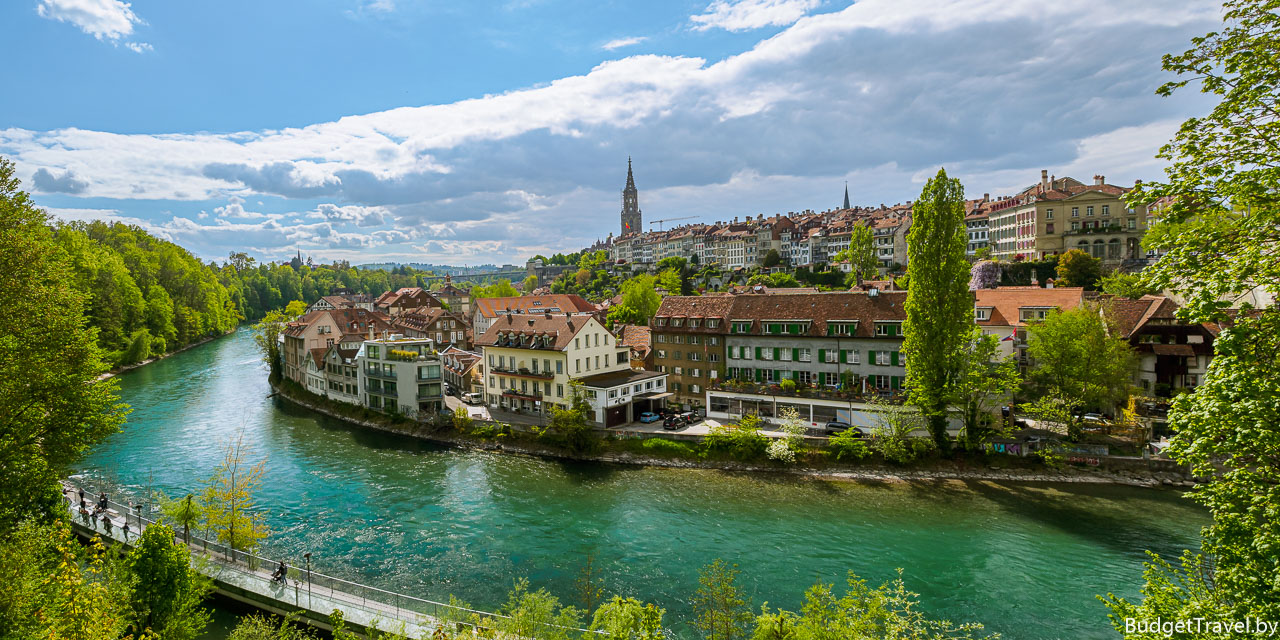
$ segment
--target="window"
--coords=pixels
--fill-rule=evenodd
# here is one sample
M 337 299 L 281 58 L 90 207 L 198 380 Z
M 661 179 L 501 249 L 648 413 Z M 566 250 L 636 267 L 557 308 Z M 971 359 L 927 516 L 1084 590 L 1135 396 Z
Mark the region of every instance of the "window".
M 885 351 L 875 351 L 875 364 L 880 366 L 889 365 L 891 361 L 890 357 L 890 353 Z
M 718 319 L 711 318 L 706 320 L 706 326 L 709 328 L 718 328 Z
M 692 384 L 689 389 L 691 393 L 702 393 L 702 387 L 696 384 Z
M 579 359 L 575 359 L 575 372 L 581 372 L 581 360 Z
M 1136 219 L 1130 217 L 1127 221 L 1127 225 L 1129 230 L 1135 230 L 1136 228 Z
M 898 336 L 898 326 L 893 324 L 885 323 L 877 323 L 875 329 L 875 335 L 883 337 L 888 336 Z
M 691 377 L 697 378 L 701 378 L 701 369 L 696 368 L 688 370 L 687 375 Z
M 850 323 L 838 322 L 829 322 L 827 328 L 827 335 L 838 335 L 843 336 L 852 335 L 853 328 L 857 326 Z
M 708 357 L 708 361 L 714 363 L 720 362 L 720 358 L 719 354 L 715 353 L 711 353 Z
M 846 358 L 849 364 L 860 364 L 860 353 L 856 350 L 847 350 L 846 353 Z
M 701 361 L 701 355 L 700 353 L 692 351 L 688 353 L 688 359 L 691 361 Z
M 380 347 L 371 345 L 367 349 L 367 355 L 369 359 L 380 359 Z
M 709 336 L 708 339 L 708 345 L 713 346 L 718 346 L 719 342 L 719 338 L 716 336 Z
M 1109 214 L 1109 205 L 1102 205 L 1101 208 L 1101 215 L 1104 216 L 1108 216 Z
M 1047 208 L 1045 214 L 1046 212 L 1045 218 L 1046 220 L 1050 220 L 1054 219 L 1054 209 L 1050 208 Z
M 981 321 L 990 319 L 990 309 L 984 308 L 976 308 L 975 311 L 975 319 Z
M 580 347 L 580 339 L 575 337 L 574 343 L 575 347 L 575 349 L 579 349 Z
M 601 367 L 600 366 L 599 362 L 600 356 L 596 355 L 598 356 L 595 356 L 595 366 L 597 369 Z
M 563 374 L 563 361 L 556 360 L 556 373 L 559 374 Z
M 673 368 L 673 373 L 676 375 L 683 375 L 683 368 L 678 366 Z
M 628 360 L 628 352 L 624 351 L 619 351 L 616 355 L 616 364 L 625 364 Z
M 654 343 L 666 343 L 666 336 L 663 334 L 656 334 L 654 338 Z
M 761 356 L 761 360 L 773 360 L 773 350 L 770 348 L 758 348 L 757 355 Z
M 695 335 L 689 335 L 688 338 L 688 344 L 695 345 L 699 344 L 699 336 Z
M 1047 223 L 1046 226 L 1046 234 L 1051 235 L 1055 233 L 1054 227 L 1054 223 Z
M 677 360 L 681 360 L 682 358 L 682 352 L 677 350 L 672 353 L 672 355 L 673 359 Z
M 1087 206 L 1086 209 L 1086 216 L 1093 216 L 1094 214 L 1094 207 L 1092 206 Z
M 791 362 L 793 353 L 791 349 L 784 348 L 780 350 L 780 360 L 785 361 Z
M 695 318 L 690 318 L 688 326 L 691 328 L 696 328 L 700 326 L 700 320 Z
M 811 349 L 807 348 L 800 348 L 798 352 L 799 357 L 798 360 L 802 362 L 810 362 L 812 359 L 811 353 Z
M 1071 230 L 1074 231 L 1078 231 L 1079 229 L 1079 222 L 1075 221 L 1071 221 Z
M 1072 207 L 1071 210 L 1071 217 L 1079 217 L 1079 207 Z

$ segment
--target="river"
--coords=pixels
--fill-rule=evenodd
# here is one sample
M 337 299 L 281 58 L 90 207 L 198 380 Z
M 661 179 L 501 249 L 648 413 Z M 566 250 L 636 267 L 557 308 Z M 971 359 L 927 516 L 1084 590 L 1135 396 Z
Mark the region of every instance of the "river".
M 814 581 L 842 583 L 850 570 L 876 584 L 892 578 L 899 567 L 929 614 L 958 621 L 978 621 L 1012 639 L 1115 638 L 1097 594 L 1137 595 L 1146 548 L 1169 556 L 1194 545 L 1208 514 L 1173 491 L 1090 484 L 1051 485 L 981 482 L 860 483 L 699 470 L 654 469 L 554 461 L 483 452 L 453 450 L 403 437 L 367 432 L 270 398 L 264 366 L 246 329 L 119 376 L 122 398 L 134 408 L 123 430 L 92 451 L 81 470 L 141 493 L 147 485 L 175 497 L 194 490 L 219 462 L 224 445 L 239 431 L 267 464 L 259 504 L 272 531 L 263 554 L 295 558 L 310 550 L 316 570 L 439 601 L 452 594 L 479 607 L 497 607 L 517 576 L 572 603 L 575 580 L 590 553 L 607 591 L 658 603 L 667 609 L 666 622 L 683 637 L 693 637 L 689 600 L 697 585 L 698 568 L 719 557 L 739 565 L 742 584 L 754 603 L 794 609 Z

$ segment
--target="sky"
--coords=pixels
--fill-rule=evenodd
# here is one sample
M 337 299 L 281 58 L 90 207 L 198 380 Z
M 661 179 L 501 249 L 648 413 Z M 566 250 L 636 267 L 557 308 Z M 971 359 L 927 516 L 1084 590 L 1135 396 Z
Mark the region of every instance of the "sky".
M 1118 186 L 1161 177 L 1162 162 L 1153 157 L 1185 118 L 1206 112 L 1212 103 L 1190 89 L 1162 99 L 1153 91 L 1170 78 L 1159 59 L 1221 23 L 1221 6 L 1200 0 L 652 0 L 645 2 L 606 0 L 222 0 L 204 3 L 151 0 L 8 0 L 0 5 L 0 48 L 6 56 L 6 97 L 0 101 L 0 149 L 38 205 L 63 220 L 101 219 L 137 224 L 210 260 L 242 250 L 261 260 L 302 254 L 320 261 L 520 264 L 532 255 L 574 251 L 617 232 L 628 157 L 632 158 L 646 229 L 656 219 L 687 218 L 667 225 L 839 207 L 846 181 L 855 206 L 911 201 L 940 166 L 964 182 L 968 196 L 1009 194 L 1038 181 L 1041 169 L 1089 182 L 1099 173 Z

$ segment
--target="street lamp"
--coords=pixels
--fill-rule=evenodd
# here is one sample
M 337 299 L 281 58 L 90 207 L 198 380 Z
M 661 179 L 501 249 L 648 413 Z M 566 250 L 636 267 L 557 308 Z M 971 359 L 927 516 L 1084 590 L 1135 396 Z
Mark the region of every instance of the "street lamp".
M 311 609 L 311 574 L 310 561 L 312 554 L 311 552 L 306 552 L 304 556 L 306 563 L 308 594 L 308 609 Z

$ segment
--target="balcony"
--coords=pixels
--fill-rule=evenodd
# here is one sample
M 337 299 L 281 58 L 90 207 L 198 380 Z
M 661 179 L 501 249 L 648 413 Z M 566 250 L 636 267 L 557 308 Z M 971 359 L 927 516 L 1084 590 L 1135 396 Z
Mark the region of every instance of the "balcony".
M 525 392 L 513 389 L 504 389 L 501 394 L 502 396 L 507 397 L 530 400 L 537 401 L 542 401 L 542 396 L 537 393 Z
M 490 368 L 490 372 L 505 375 L 524 378 L 543 380 L 550 380 L 554 378 L 555 374 L 549 371 L 531 371 L 530 369 L 521 367 L 499 367 L 495 366 Z
M 394 369 L 388 372 L 378 368 L 366 367 L 364 370 L 365 375 L 368 377 L 395 380 L 397 376 Z
M 864 402 L 875 400 L 881 400 L 899 403 L 905 399 L 905 392 L 898 390 L 868 388 L 865 394 L 860 389 L 845 390 L 817 385 L 798 385 L 794 391 L 785 391 L 777 383 L 758 383 L 740 380 L 716 380 L 707 387 L 713 391 L 721 391 L 766 396 L 787 397 Z

